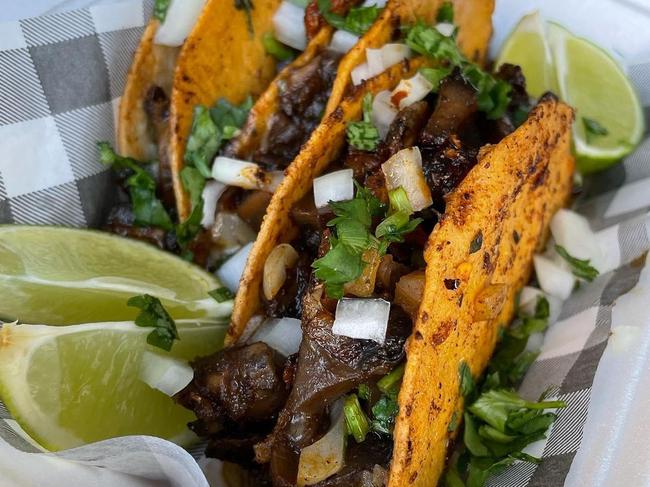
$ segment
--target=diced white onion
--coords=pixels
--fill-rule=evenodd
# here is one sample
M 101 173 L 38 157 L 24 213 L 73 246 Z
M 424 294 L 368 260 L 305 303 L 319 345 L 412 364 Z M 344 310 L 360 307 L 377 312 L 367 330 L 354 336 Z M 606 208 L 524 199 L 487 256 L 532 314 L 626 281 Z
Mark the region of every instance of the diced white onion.
M 176 46 L 181 46 L 192 30 L 197 21 L 206 0 L 171 0 L 164 21 L 157 30 L 154 39 L 155 44 L 175 47 Z
M 217 156 L 214 161 L 212 169 L 212 175 L 214 179 L 224 184 L 251 190 L 258 189 L 273 193 L 277 188 L 284 178 L 284 171 L 278 171 L 266 172 L 258 165 L 254 163 L 222 156 Z
M 372 340 L 383 345 L 385 339 L 391 305 L 388 301 L 381 299 L 372 299 L 342 298 L 337 304 L 335 319 L 332 329 L 332 333 L 352 338 Z
M 430 93 L 433 88 L 433 86 L 422 74 L 418 73 L 411 78 L 405 80 L 401 80 L 397 87 L 393 91 L 391 97 L 393 97 L 399 93 L 399 95 L 395 98 L 399 99 L 399 109 L 402 109 L 425 98 Z
M 436 25 L 435 27 L 438 32 L 444 36 L 448 37 L 452 36 L 455 30 L 455 27 L 453 23 L 446 22 L 442 22 L 437 24 Z
M 543 344 L 544 338 L 544 332 L 538 332 L 530 335 L 526 344 L 525 350 L 534 352 L 540 350 Z
M 284 0 L 273 16 L 273 22 L 276 38 L 284 44 L 293 48 L 301 51 L 305 49 L 307 44 L 307 39 L 304 21 L 305 10 L 288 1 Z
M 544 293 L 542 290 L 531 286 L 525 286 L 522 290 L 519 297 L 519 309 L 528 316 L 533 316 L 535 312 L 535 308 L 539 297 L 543 297 L 546 298 L 549 304 L 549 314 L 548 323 L 549 325 L 553 324 L 558 320 L 562 306 L 562 300 L 557 297 Z
M 534 265 L 537 279 L 541 287 L 545 292 L 562 300 L 566 300 L 570 295 L 573 290 L 575 283 L 575 278 L 571 272 L 563 268 L 551 260 L 541 255 L 534 255 Z
M 204 228 L 210 228 L 214 223 L 217 204 L 219 198 L 225 189 L 225 185 L 217 181 L 209 180 L 211 181 L 207 181 L 202 193 L 203 207 L 203 214 L 201 224 Z
M 353 169 L 343 169 L 315 178 L 313 184 L 314 199 L 316 208 L 320 208 L 325 207 L 331 201 L 343 201 L 353 199 L 354 194 Z
M 329 47 L 330 50 L 343 54 L 345 54 L 359 41 L 359 37 L 351 33 L 344 30 L 337 30 L 332 37 Z
M 140 379 L 152 388 L 158 390 L 171 397 L 187 386 L 193 378 L 194 373 L 192 367 L 185 362 L 179 360 L 171 357 L 163 356 L 148 351 L 144 351 L 142 357 L 138 375 Z
M 244 245 L 252 241 L 256 238 L 256 234 L 247 223 L 240 218 L 237 214 L 222 211 L 217 214 L 211 229 L 211 236 L 213 243 L 223 250 L 231 250 L 235 248 L 239 248 Z
M 366 57 L 368 68 L 368 73 L 369 77 L 373 77 L 383 72 L 384 71 L 384 67 L 382 55 L 382 50 L 378 49 L 366 48 Z
M 383 69 L 382 71 L 410 57 L 411 53 L 410 48 L 406 44 L 400 43 L 391 43 L 383 46 L 381 50 Z
M 555 214 L 551 220 L 550 226 L 553 237 L 556 243 L 564 248 L 570 255 L 579 259 L 588 259 L 594 267 L 601 270 L 602 264 L 604 257 L 597 238 L 591 229 L 588 220 L 583 216 L 573 211 L 566 209 L 560 209 Z
M 390 126 L 398 112 L 398 111 L 392 104 L 390 100 L 391 94 L 387 89 L 376 94 L 373 100 L 372 106 L 371 119 L 383 140 L 386 136 Z
M 274 247 L 265 261 L 263 273 L 263 291 L 267 300 L 272 300 L 286 282 L 286 270 L 295 266 L 299 256 L 295 249 L 289 243 L 283 243 Z
M 253 245 L 253 241 L 243 247 L 227 260 L 222 265 L 217 271 L 217 276 L 225 287 L 226 286 L 231 292 L 236 293 L 239 287 L 240 280 L 243 274 L 247 259 Z
M 363 81 L 371 78 L 369 71 L 368 63 L 364 62 L 364 63 L 358 65 L 352 69 L 351 74 L 352 84 L 356 86 L 362 83 Z
M 317 484 L 340 471 L 344 465 L 346 441 L 347 436 L 342 401 L 340 400 L 331 407 L 331 423 L 329 431 L 319 440 L 301 450 L 299 460 L 297 480 L 298 487 Z
M 275 318 L 267 319 L 250 338 L 248 342 L 263 342 L 283 355 L 287 357 L 298 352 L 302 338 L 301 321 L 297 319 L 284 317 L 286 318 Z
M 400 151 L 393 155 L 389 160 L 382 164 L 382 170 L 385 176 L 387 189 L 392 190 L 401 187 L 404 189 L 414 211 L 419 211 L 432 205 L 432 196 L 423 174 L 421 154 L 418 147 L 414 146 Z
M 362 7 L 366 7 L 375 6 L 381 8 L 385 7 L 387 0 L 365 0 L 362 5 Z

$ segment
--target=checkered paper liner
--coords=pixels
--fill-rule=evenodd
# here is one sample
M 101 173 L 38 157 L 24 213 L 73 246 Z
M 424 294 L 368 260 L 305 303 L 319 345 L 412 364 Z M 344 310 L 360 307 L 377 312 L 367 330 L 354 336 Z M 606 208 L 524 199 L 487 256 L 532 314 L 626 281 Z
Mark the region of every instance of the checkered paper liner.
M 116 112 L 131 60 L 151 8 L 152 1 L 134 0 L 0 24 L 0 223 L 55 224 L 81 227 L 99 226 L 115 198 L 115 186 L 110 172 L 97 161 L 96 141 L 114 139 Z M 565 303 L 559 320 L 547 333 L 541 355 L 532 366 L 521 387 L 522 395 L 533 398 L 554 384 L 557 397 L 566 401 L 546 440 L 532 446 L 532 452 L 544 458 L 540 465 L 519 462 L 489 483 L 493 486 L 562 486 L 582 450 L 583 427 L 588 420 L 594 377 L 609 340 L 613 306 L 617 299 L 635 287 L 643 268 L 638 258 L 650 249 L 650 137 L 624 163 L 585 181 L 585 192 L 575 206 L 587 217 L 611 256 L 611 270 L 584 286 Z M 189 453 L 163 440 L 147 437 L 124 437 L 53 454 L 46 454 L 28 440 L 0 401 L 0 446 L 10 447 L 15 454 L 55 457 L 141 479 L 150 479 L 154 485 L 203 486 L 208 484 Z M 630 74 L 650 115 L 650 62 L 627 66 Z

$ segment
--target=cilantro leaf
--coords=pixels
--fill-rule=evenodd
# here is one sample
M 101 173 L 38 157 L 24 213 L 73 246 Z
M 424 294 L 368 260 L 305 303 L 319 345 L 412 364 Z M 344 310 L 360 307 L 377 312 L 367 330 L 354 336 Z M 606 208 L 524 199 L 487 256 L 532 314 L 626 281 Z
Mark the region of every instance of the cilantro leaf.
M 202 200 L 193 208 L 189 217 L 183 222 L 176 226 L 175 232 L 177 241 L 182 248 L 184 249 L 198 233 L 201 228 L 201 223 L 203 212 L 203 202 Z
M 202 197 L 202 193 L 205 186 L 205 179 L 198 169 L 190 166 L 186 166 L 181 171 L 180 175 L 183 186 L 189 193 L 192 207 L 196 207 L 201 201 Z
M 579 259 L 572 256 L 567 252 L 565 248 L 559 245 L 555 245 L 555 249 L 560 256 L 570 265 L 572 272 L 576 277 L 584 279 L 590 282 L 594 280 L 599 275 L 599 271 L 590 265 L 590 260 Z
M 347 31 L 359 36 L 363 35 L 372 25 L 383 9 L 377 6 L 357 7 L 351 8 L 345 17 L 341 15 L 331 12 L 331 0 L 318 0 L 317 4 L 320 12 L 324 19 L 331 25 L 337 29 Z
M 153 14 L 154 17 L 162 23 L 165 19 L 171 0 L 155 0 Z
M 262 40 L 263 45 L 267 53 L 275 58 L 279 61 L 287 61 L 291 60 L 295 58 L 295 51 L 280 42 L 276 39 L 272 33 L 268 32 L 263 35 Z
M 147 294 L 135 296 L 126 301 L 128 306 L 142 309 L 135 321 L 136 325 L 142 327 L 151 327 L 155 329 L 147 336 L 147 343 L 167 351 L 171 350 L 174 340 L 180 339 L 174 321 L 162 305 L 159 299 Z
M 343 297 L 343 288 L 344 284 L 353 281 L 359 277 L 363 271 L 364 265 L 361 254 L 350 249 L 345 244 L 334 244 L 326 254 L 312 263 L 314 274 L 317 278 L 325 283 L 327 295 L 338 300 Z
M 228 288 L 222 287 L 214 289 L 208 292 L 209 295 L 219 303 L 225 302 L 234 298 L 234 295 Z
M 147 172 L 138 161 L 132 158 L 117 155 L 111 147 L 109 143 L 104 141 L 97 144 L 99 149 L 100 161 L 104 164 L 109 165 L 116 169 L 128 169 L 134 173 L 126 179 L 125 184 L 129 191 L 130 198 L 136 226 L 153 226 L 172 231 L 173 225 L 170 217 L 161 201 L 156 197 L 156 183 L 152 175 Z
M 186 146 L 184 161 L 199 170 L 203 177 L 207 178 L 211 177 L 211 163 L 219 148 L 222 142 L 222 132 L 212 118 L 209 109 L 202 105 L 198 105 L 194 108 L 193 121 L 189 137 Z
M 468 397 L 474 392 L 475 388 L 475 383 L 472 375 L 471 370 L 465 361 L 461 361 L 459 366 L 460 388 L 461 393 L 463 397 Z
M 405 235 L 412 232 L 423 220 L 420 218 L 410 219 L 413 210 L 405 190 L 401 187 L 389 191 L 389 197 L 390 205 L 389 216 L 378 225 L 375 231 L 375 236 L 383 239 L 386 244 L 396 242 L 402 242 Z
M 477 98 L 479 110 L 485 112 L 489 119 L 498 119 L 503 115 L 509 104 L 511 87 L 507 82 L 496 78 L 469 61 L 460 51 L 454 38 L 444 36 L 433 27 L 419 21 L 406 32 L 406 44 L 414 51 L 430 57 L 436 61 L 460 68 L 462 76 L 477 90 Z
M 391 435 L 394 427 L 396 417 L 399 410 L 396 397 L 387 395 L 383 395 L 372 408 L 373 419 L 371 424 L 374 431 L 382 434 Z
M 452 67 L 439 67 L 435 68 L 422 68 L 418 71 L 433 85 L 432 92 L 437 92 L 441 82 L 452 73 L 453 69 Z
M 378 130 L 371 121 L 372 103 L 372 94 L 366 93 L 363 100 L 363 117 L 362 121 L 356 122 L 351 122 L 347 124 L 346 131 L 347 139 L 349 144 L 358 150 L 371 151 L 376 148 L 379 141 L 379 134 Z
M 437 22 L 444 22 L 453 23 L 454 15 L 452 2 L 446 0 L 440 7 L 437 14 Z
M 582 117 L 583 126 L 585 131 L 587 142 L 591 142 L 594 138 L 608 135 L 609 131 L 597 121 L 593 119 L 586 117 Z

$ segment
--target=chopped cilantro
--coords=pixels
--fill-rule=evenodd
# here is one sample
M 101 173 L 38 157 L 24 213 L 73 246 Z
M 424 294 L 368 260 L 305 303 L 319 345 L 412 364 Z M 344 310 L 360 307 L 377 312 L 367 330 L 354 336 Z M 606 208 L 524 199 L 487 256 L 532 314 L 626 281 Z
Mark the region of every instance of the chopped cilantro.
M 481 230 L 479 230 L 470 244 L 469 253 L 472 254 L 476 252 L 482 248 L 483 240 L 483 235 Z
M 171 350 L 174 340 L 180 339 L 174 321 L 162 305 L 159 299 L 147 294 L 135 296 L 126 301 L 128 306 L 139 308 L 141 311 L 135 321 L 136 325 L 142 327 L 151 327 L 155 329 L 147 336 L 147 343 L 167 351 Z
M 445 1 L 440 7 L 437 14 L 437 22 L 442 22 L 453 23 L 454 18 L 453 5 L 451 1 Z
M 202 200 L 202 193 L 205 186 L 205 179 L 198 169 L 190 166 L 187 166 L 182 169 L 180 174 L 183 187 L 187 190 L 190 195 L 190 197 L 192 208 L 196 207 Z
M 440 84 L 443 79 L 447 77 L 452 73 L 453 69 L 452 67 L 439 67 L 435 68 L 422 68 L 418 71 L 433 85 L 432 92 L 437 92 Z
M 219 303 L 225 302 L 234 298 L 234 294 L 228 289 L 224 287 L 220 287 L 215 289 L 208 292 L 209 295 L 213 298 Z
M 349 144 L 358 150 L 371 151 L 376 148 L 379 141 L 379 134 L 378 130 L 371 121 L 372 103 L 372 94 L 366 93 L 363 100 L 363 117 L 362 121 L 356 122 L 351 122 L 347 124 L 346 131 L 347 139 Z
M 457 429 L 458 425 L 458 411 L 454 411 L 450 420 L 450 422 L 447 429 L 448 432 L 453 432 Z
M 370 387 L 366 384 L 360 384 L 357 389 L 357 394 L 359 398 L 365 400 L 365 401 L 369 401 L 371 397 L 371 392 Z
M 315 269 L 314 275 L 320 280 L 324 282 L 327 295 L 338 300 L 343 297 L 343 285 L 358 278 L 361 274 L 364 268 L 364 263 L 362 259 L 361 253 L 355 252 L 342 244 L 333 243 L 331 249 L 322 257 L 312 263 L 312 268 Z
M 459 366 L 460 388 L 461 393 L 463 397 L 468 397 L 474 392 L 475 388 L 475 383 L 472 375 L 471 370 L 465 361 L 461 361 Z
M 191 214 L 187 219 L 175 227 L 177 241 L 184 251 L 188 249 L 184 248 L 190 243 L 193 238 L 197 235 L 201 228 L 201 223 L 203 212 L 203 201 L 201 200 L 192 210 Z
M 594 138 L 608 135 L 609 131 L 597 121 L 593 119 L 586 117 L 582 117 L 583 126 L 585 131 L 587 142 L 591 142 Z
M 346 397 L 344 403 L 344 412 L 346 427 L 348 434 L 354 437 L 355 441 L 359 443 L 363 442 L 371 428 L 367 417 L 360 405 L 358 396 L 355 394 L 351 394 Z
M 570 265 L 572 272 L 576 277 L 584 279 L 591 282 L 599 275 L 599 271 L 597 269 L 590 265 L 590 260 L 585 260 L 576 258 L 570 255 L 565 248 L 559 245 L 555 245 L 555 249 L 560 256 Z
M 292 60 L 295 56 L 295 51 L 294 51 L 277 40 L 272 33 L 268 32 L 263 35 L 262 40 L 263 45 L 267 53 L 275 58 L 279 61 L 287 61 Z
M 155 18 L 161 22 L 164 22 L 171 0 L 155 0 L 154 5 L 153 14 L 154 18 Z
M 156 183 L 152 175 L 147 172 L 138 161 L 132 158 L 117 155 L 108 142 L 98 142 L 100 161 L 104 164 L 111 166 L 115 169 L 127 169 L 133 173 L 125 182 L 129 192 L 136 226 L 154 226 L 168 231 L 174 228 L 170 217 L 163 205 L 156 195 Z
M 394 427 L 396 417 L 398 413 L 399 409 L 396 396 L 392 395 L 384 395 L 373 405 L 372 409 L 373 419 L 371 423 L 373 430 L 382 434 L 391 435 Z
M 375 236 L 379 239 L 383 239 L 384 246 L 394 242 L 402 242 L 405 235 L 412 232 L 423 220 L 420 218 L 410 219 L 413 210 L 405 190 L 401 186 L 389 192 L 390 209 L 388 217 L 378 225 L 375 232 Z
M 320 12 L 324 19 L 331 25 L 337 29 L 347 31 L 359 36 L 363 35 L 371 26 L 379 15 L 382 9 L 376 6 L 358 7 L 351 8 L 345 17 L 341 15 L 331 12 L 331 0 L 318 0 L 317 4 Z
M 413 51 L 430 57 L 435 60 L 459 68 L 463 76 L 477 91 L 478 109 L 485 112 L 488 118 L 496 119 L 502 116 L 510 101 L 510 85 L 504 81 L 494 77 L 469 61 L 460 51 L 454 38 L 444 36 L 433 27 L 420 21 L 407 30 L 406 43 Z

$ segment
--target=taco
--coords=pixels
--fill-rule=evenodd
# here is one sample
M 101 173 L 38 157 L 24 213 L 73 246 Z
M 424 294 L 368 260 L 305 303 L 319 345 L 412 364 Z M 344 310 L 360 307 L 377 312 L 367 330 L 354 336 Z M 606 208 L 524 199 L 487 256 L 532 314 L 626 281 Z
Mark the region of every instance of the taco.
M 175 399 L 198 414 L 192 429 L 210 440 L 206 454 L 240 465 L 252 478 L 252 485 L 378 486 L 437 485 L 454 432 L 448 426 L 463 404 L 458 371 L 463 362 L 475 377 L 481 375 L 495 347 L 499 330 L 513 319 L 515 297 L 530 277 L 533 254 L 544 246 L 551 216 L 569 200 L 574 164 L 569 147 L 573 110 L 548 93 L 532 107 L 520 69 L 507 64 L 491 75 L 460 53 L 452 32 L 419 22 L 406 30 L 405 43 L 421 56 L 406 60 L 358 86 L 319 126 L 288 169 L 270 204 L 241 281 L 225 350 L 194 361 L 194 379 Z

